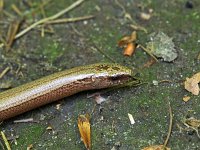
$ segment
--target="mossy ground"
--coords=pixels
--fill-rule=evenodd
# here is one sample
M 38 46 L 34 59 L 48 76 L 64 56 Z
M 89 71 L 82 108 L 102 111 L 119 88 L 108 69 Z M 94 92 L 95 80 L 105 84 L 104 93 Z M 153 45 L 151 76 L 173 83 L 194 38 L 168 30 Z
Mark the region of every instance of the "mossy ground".
M 162 144 L 166 138 L 169 124 L 169 111 L 168 103 L 169 101 L 173 112 L 173 127 L 168 146 L 175 150 L 183 149 L 188 150 L 195 150 L 200 148 L 200 142 L 195 132 L 180 132 L 177 124 L 183 125 L 181 121 L 184 117 L 192 116 L 200 120 L 200 105 L 199 96 L 193 96 L 185 90 L 182 83 L 188 77 L 200 71 L 198 56 L 200 48 L 200 2 L 197 0 L 192 1 L 193 5 L 193 9 L 185 7 L 186 0 L 166 1 L 155 1 L 151 0 L 139 1 L 127 0 L 125 1 L 119 1 L 127 11 L 138 24 L 146 28 L 148 32 L 138 31 L 138 42 L 144 45 L 147 41 L 147 36 L 153 32 L 161 31 L 172 37 L 178 52 L 178 58 L 172 63 L 168 63 L 160 61 L 151 67 L 140 70 L 140 77 L 143 81 L 149 83 L 136 87 L 124 88 L 111 91 L 102 96 L 109 96 L 109 100 L 99 107 L 94 100 L 86 98 L 88 93 L 93 93 L 86 91 L 64 99 L 58 102 L 42 107 L 6 121 L 1 124 L 1 131 L 2 129 L 9 138 L 12 134 L 19 136 L 17 140 L 17 145 L 11 142 L 12 149 L 20 150 L 25 149 L 31 144 L 33 144 L 33 149 L 68 149 L 77 150 L 84 149 L 84 146 L 80 139 L 77 124 L 77 118 L 79 114 L 91 113 L 93 111 L 91 118 L 92 132 L 92 149 L 97 150 L 104 149 L 109 150 L 118 142 L 122 143 L 118 150 L 138 150 L 149 145 Z M 8 53 L 1 47 L 0 52 L 1 56 L 0 65 L 1 70 L 7 66 L 11 67 L 11 71 L 0 80 L 1 82 L 12 81 L 12 86 L 16 86 L 21 84 L 58 71 L 76 66 L 98 62 L 110 62 L 99 50 L 91 48 L 95 46 L 102 50 L 104 54 L 112 58 L 117 62 L 131 67 L 140 68 L 151 58 L 141 50 L 137 50 L 133 57 L 128 58 L 123 56 L 121 50 L 116 47 L 117 41 L 124 35 L 128 35 L 133 31 L 129 26 L 132 22 L 124 16 L 123 9 L 114 1 L 99 0 L 88 1 L 66 14 L 65 17 L 76 17 L 88 15 L 95 15 L 95 19 L 74 23 L 51 25 L 55 33 L 51 34 L 46 33 L 42 38 L 38 30 L 33 30 L 28 33 L 16 41 L 12 49 Z M 29 9 L 20 1 L 13 1 L 9 0 L 5 2 L 5 10 L 12 14 L 16 15 L 11 8 L 11 4 L 16 4 L 22 11 L 27 12 L 26 19 L 31 22 L 34 17 L 38 19 L 42 17 L 40 9 L 31 14 L 27 13 L 34 8 Z M 72 4 L 75 1 L 69 0 L 61 0 L 58 2 L 52 1 L 44 7 L 46 16 L 52 15 Z M 19 119 L 29 118 L 32 117 L 36 120 L 43 118 L 39 123 L 13 123 L 14 120 Z M 153 9 L 153 14 L 150 20 L 146 21 L 142 20 L 139 16 L 140 12 L 147 12 L 149 9 Z M 136 123 L 131 126 L 127 113 L 132 113 Z M 152 84 L 153 80 L 161 81 L 166 79 L 171 81 L 161 83 L 156 86 Z M 191 100 L 186 103 L 182 101 L 184 95 L 191 96 Z M 41 0 L 35 1 L 33 7 L 38 8 L 41 4 Z M 61 110 L 56 110 L 56 104 L 61 104 Z M 5 33 L 6 26 L 1 27 L 1 33 Z M 21 74 L 14 73 L 20 67 Z M 53 130 L 46 130 L 47 126 L 52 126 Z M 193 110 L 191 114 L 187 112 Z

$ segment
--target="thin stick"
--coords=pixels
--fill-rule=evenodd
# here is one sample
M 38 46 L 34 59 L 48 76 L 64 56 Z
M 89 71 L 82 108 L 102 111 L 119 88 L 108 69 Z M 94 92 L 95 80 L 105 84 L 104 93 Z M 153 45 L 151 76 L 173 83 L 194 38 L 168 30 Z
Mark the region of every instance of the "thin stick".
M 0 0 L 0 12 L 2 12 L 4 5 L 4 0 Z
M 32 118 L 29 118 L 27 119 L 15 120 L 14 123 L 29 123 L 30 122 L 35 123 L 39 123 L 39 121 L 37 121 Z
M 116 63 L 116 61 L 108 55 L 95 45 L 91 45 L 93 46 L 90 48 L 97 50 L 99 52 L 105 57 L 109 60 L 114 63 Z
M 22 17 L 23 15 L 19 8 L 14 4 L 12 4 L 11 7 L 18 15 Z
M 18 32 L 20 25 L 21 21 L 17 20 L 17 21 L 12 22 L 9 27 L 7 35 L 6 45 L 6 49 L 7 51 L 10 50 L 11 47 L 14 41 L 16 33 Z
M 158 59 L 147 49 L 141 45 L 139 43 L 138 47 L 140 47 L 148 54 L 157 62 L 158 62 Z
M 4 132 L 1 131 L 1 135 L 5 143 L 7 150 L 11 150 L 10 144 L 9 143 L 4 133 Z
M 169 110 L 170 118 L 170 122 L 168 130 L 168 134 L 166 139 L 163 145 L 164 150 L 165 149 L 167 144 L 169 140 L 169 138 L 171 134 L 172 128 L 172 122 L 173 124 L 172 120 L 173 122 L 173 117 L 172 110 L 169 102 Z
M 84 0 L 79 0 L 77 1 L 68 7 L 54 15 L 40 20 L 39 21 L 34 23 L 25 29 L 23 30 L 15 36 L 15 40 L 16 39 L 22 36 L 29 31 L 35 27 L 46 22 L 53 20 L 61 16 L 67 12 L 68 12 L 82 3 Z
M 0 80 L 10 69 L 10 67 L 6 67 L 0 74 Z
M 75 22 L 85 20 L 91 19 L 95 17 L 91 15 L 88 16 L 79 17 L 73 18 L 66 18 L 54 20 L 45 22 L 45 24 L 53 24 L 60 23 Z
M 46 14 L 44 8 L 44 3 L 39 6 L 41 7 L 39 7 L 43 16 L 43 18 L 46 18 Z M 41 37 L 44 37 L 45 35 L 45 29 L 44 25 L 42 25 L 41 32 Z M 53 27 L 49 26 L 48 25 L 49 30 L 53 32 L 54 32 L 54 31 Z

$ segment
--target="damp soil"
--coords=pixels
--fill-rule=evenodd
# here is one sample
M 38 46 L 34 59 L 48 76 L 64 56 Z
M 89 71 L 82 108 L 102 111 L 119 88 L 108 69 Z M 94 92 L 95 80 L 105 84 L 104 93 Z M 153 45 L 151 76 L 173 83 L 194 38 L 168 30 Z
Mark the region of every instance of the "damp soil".
M 200 96 L 194 96 L 185 90 L 183 85 L 184 79 L 200 71 L 200 60 L 197 58 L 200 53 L 200 2 L 197 0 L 189 1 L 183 0 L 163 1 L 143 0 L 145 1 L 133 0 L 100 0 L 86 0 L 79 6 L 62 16 L 64 18 L 92 15 L 96 16 L 92 19 L 82 21 L 43 26 L 48 30 L 53 29 L 54 33 L 45 32 L 43 38 L 41 35 L 41 27 L 34 29 L 15 41 L 10 50 L 7 50 L 3 47 L 0 48 L 0 72 L 9 66 L 10 70 L 0 80 L 1 84 L 8 83 L 12 88 L 39 78 L 59 71 L 77 66 L 101 62 L 112 62 L 112 60 L 120 64 L 136 69 L 138 76 L 145 84 L 134 87 L 126 87 L 112 90 L 101 95 L 109 100 L 98 106 L 93 98 L 87 98 L 88 95 L 98 91 L 85 91 L 69 97 L 64 98 L 55 103 L 44 106 L 5 121 L 0 126 L 0 130 L 4 132 L 8 138 L 13 139 L 9 141 L 12 149 L 16 150 L 27 149 L 32 143 L 33 149 L 42 150 L 65 149 L 80 150 L 84 150 L 84 145 L 81 140 L 77 125 L 77 119 L 79 114 L 91 113 L 91 128 L 92 150 L 99 150 L 103 149 L 109 150 L 114 148 L 120 150 L 139 150 L 150 145 L 154 145 L 163 144 L 167 136 L 169 124 L 169 102 L 172 109 L 173 115 L 173 119 L 172 132 L 167 146 L 174 150 L 195 150 L 200 149 L 200 140 L 195 131 L 180 131 L 179 125 L 185 128 L 182 121 L 184 118 L 193 117 L 200 119 Z M 148 41 L 148 35 L 154 32 L 162 31 L 173 39 L 179 57 L 171 63 L 165 62 L 161 59 L 156 63 L 148 67 L 142 67 L 152 58 L 141 49 L 137 49 L 133 56 L 129 57 L 122 56 L 122 49 L 117 47 L 117 43 L 122 36 L 129 35 L 135 30 L 129 26 L 133 24 L 146 29 L 144 30 L 137 30 L 137 42 L 145 46 Z M 30 1 L 31 5 L 25 4 L 29 1 L 6 0 L 4 3 L 4 10 L 13 16 L 0 15 L 1 19 L 0 29 L 1 37 L 6 37 L 7 30 L 11 19 L 23 19 L 13 9 L 11 5 L 15 4 L 24 15 L 24 25 L 19 29 L 22 30 L 30 24 L 44 17 L 42 10 L 45 12 L 45 16 L 50 16 L 58 12 L 67 7 L 75 1 L 71 0 L 49 1 L 44 0 Z M 39 122 L 31 123 L 14 123 L 14 120 L 26 119 L 31 118 Z M 152 11 L 150 19 L 145 19 L 140 16 L 141 13 L 148 13 Z M 128 113 L 132 114 L 136 124 L 131 125 L 128 117 Z M 185 95 L 192 97 L 187 103 L 182 100 Z M 1 140 L 2 145 L 0 149 L 6 149 L 3 141 Z M 160 81 L 158 85 L 153 84 L 153 80 Z M 41 9 L 40 9 L 43 2 L 48 3 Z M 47 130 L 49 126 L 53 129 Z

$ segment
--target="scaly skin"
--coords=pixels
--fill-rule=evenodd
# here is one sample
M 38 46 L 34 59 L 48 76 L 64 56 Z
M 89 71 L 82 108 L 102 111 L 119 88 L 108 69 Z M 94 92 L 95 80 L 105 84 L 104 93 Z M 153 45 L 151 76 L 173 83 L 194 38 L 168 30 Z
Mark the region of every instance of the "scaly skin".
M 100 63 L 84 66 L 78 67 L 67 70 L 53 74 L 31 82 L 9 90 L 0 93 L 0 121 L 10 118 L 28 111 L 41 106 L 82 91 L 87 90 L 107 88 L 116 86 L 124 84 L 132 80 L 136 80 L 132 74 L 132 70 L 126 67 L 117 64 L 109 63 Z

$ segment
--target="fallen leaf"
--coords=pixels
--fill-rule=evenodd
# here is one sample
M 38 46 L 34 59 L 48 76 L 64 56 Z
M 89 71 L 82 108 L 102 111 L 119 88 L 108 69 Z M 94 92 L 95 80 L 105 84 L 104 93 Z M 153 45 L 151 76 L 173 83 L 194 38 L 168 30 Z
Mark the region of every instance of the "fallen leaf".
M 149 35 L 149 42 L 147 44 L 147 49 L 150 49 L 152 54 L 159 58 L 163 58 L 164 61 L 169 62 L 170 62 L 176 59 L 178 55 L 176 49 L 175 50 L 175 45 L 171 38 L 164 33 L 162 32 L 155 33 L 155 32 Z
M 184 102 L 188 102 L 190 99 L 190 97 L 188 96 L 184 96 L 183 99 Z
M 141 150 L 164 150 L 163 147 L 164 149 L 163 145 L 151 145 L 153 146 L 146 147 L 143 149 Z M 166 147 L 165 146 L 165 150 L 172 150 L 170 148 Z
M 200 91 L 198 84 L 200 81 L 200 72 L 195 74 L 190 78 L 186 78 L 186 79 L 185 83 L 184 81 L 185 89 L 190 92 L 194 95 L 199 95 L 199 91 Z
M 118 41 L 118 46 L 121 47 L 125 46 L 126 45 L 131 42 L 133 41 L 130 40 L 130 36 L 124 36 L 123 38 Z
M 85 114 L 87 115 L 79 115 L 78 120 L 78 126 L 81 137 L 82 140 L 87 150 L 91 150 L 91 137 L 90 124 L 89 120 L 90 120 L 89 114 Z
M 133 31 L 130 36 L 125 36 L 121 39 L 118 41 L 118 46 L 121 47 L 126 47 L 127 45 L 128 44 L 136 41 L 137 37 L 137 35 L 136 31 Z
M 127 44 L 127 45 L 124 50 L 123 55 L 127 56 L 131 56 L 134 52 L 136 48 L 136 44 L 134 43 L 131 43 Z
M 190 126 L 194 128 L 199 128 L 200 126 L 200 120 L 196 119 L 192 117 L 187 119 L 186 118 L 185 123 L 189 126 Z
M 131 56 L 134 52 L 136 48 L 136 44 L 137 45 L 135 42 L 137 38 L 137 34 L 136 31 L 133 31 L 130 36 L 125 36 L 120 40 L 118 41 L 118 45 L 119 47 L 123 47 L 124 48 L 123 55 L 127 56 Z

